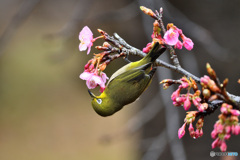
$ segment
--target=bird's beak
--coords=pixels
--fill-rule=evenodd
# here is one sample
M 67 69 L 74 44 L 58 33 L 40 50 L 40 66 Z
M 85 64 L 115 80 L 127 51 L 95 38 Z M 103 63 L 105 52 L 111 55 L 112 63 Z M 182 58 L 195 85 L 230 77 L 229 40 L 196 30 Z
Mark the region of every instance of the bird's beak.
M 92 98 L 96 98 L 96 97 L 89 89 L 88 91 L 89 93 Z

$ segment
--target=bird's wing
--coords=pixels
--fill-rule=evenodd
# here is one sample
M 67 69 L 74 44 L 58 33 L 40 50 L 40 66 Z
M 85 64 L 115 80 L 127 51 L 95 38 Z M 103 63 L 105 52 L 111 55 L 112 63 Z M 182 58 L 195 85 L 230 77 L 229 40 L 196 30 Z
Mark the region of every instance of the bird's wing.
M 130 64 L 128 64 L 122 67 L 112 74 L 112 75 L 109 80 L 107 84 L 107 86 L 110 82 L 111 81 L 116 77 L 123 73 L 127 70 L 128 70 L 128 69 L 130 66 Z
M 127 83 L 131 82 L 135 83 L 143 79 L 146 75 L 146 74 L 145 70 L 149 68 L 150 66 L 151 68 L 152 63 L 148 63 L 139 67 L 133 68 L 127 71 L 122 73 L 111 80 L 112 81 L 118 81 L 122 83 L 127 82 Z M 111 84 L 109 81 L 109 85 Z

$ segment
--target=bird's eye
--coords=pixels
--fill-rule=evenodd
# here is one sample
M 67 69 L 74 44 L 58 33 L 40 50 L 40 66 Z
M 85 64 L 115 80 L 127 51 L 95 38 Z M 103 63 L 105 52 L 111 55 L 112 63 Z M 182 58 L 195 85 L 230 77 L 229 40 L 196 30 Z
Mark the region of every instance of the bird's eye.
M 102 100 L 101 99 L 97 99 L 97 103 L 100 104 L 102 103 Z

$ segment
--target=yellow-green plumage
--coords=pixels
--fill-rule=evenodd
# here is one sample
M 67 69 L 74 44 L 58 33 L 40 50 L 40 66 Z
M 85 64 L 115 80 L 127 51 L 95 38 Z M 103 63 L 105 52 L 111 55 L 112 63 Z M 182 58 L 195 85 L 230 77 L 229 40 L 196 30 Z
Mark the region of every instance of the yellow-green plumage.
M 94 96 L 89 90 L 89 92 L 92 97 L 92 105 L 94 109 L 99 115 L 104 116 L 109 116 L 113 114 L 121 109 L 126 105 L 135 101 L 150 84 L 154 73 L 155 73 L 156 69 L 153 65 L 155 61 L 166 49 L 160 47 L 159 43 L 156 43 L 146 57 L 136 62 L 132 62 L 124 66 L 117 71 L 111 76 L 107 85 L 103 93 L 99 96 Z

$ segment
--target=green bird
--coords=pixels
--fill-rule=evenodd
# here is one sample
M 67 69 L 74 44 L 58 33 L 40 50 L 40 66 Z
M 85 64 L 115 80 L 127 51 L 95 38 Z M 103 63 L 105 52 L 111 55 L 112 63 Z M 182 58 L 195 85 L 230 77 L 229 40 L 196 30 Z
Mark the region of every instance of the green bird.
M 157 68 L 154 65 L 155 60 L 167 49 L 164 47 L 160 47 L 160 43 L 156 42 L 150 52 L 146 56 L 140 60 L 135 62 L 132 62 L 122 67 L 113 74 L 110 78 L 107 84 L 105 89 L 100 96 L 95 96 L 92 92 L 88 90 L 90 95 L 92 98 L 92 106 L 97 113 L 102 116 L 109 116 L 115 113 L 121 109 L 126 105 L 135 101 L 148 87 L 152 80 L 152 78 Z

